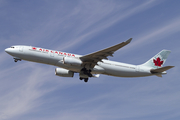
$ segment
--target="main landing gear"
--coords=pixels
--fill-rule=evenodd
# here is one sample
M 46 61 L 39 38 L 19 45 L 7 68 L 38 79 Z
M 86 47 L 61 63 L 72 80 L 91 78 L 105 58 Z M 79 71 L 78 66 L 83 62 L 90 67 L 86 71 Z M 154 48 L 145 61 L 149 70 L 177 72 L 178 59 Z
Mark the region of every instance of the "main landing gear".
M 84 68 L 80 71 L 84 72 L 82 73 L 88 76 L 88 77 L 92 77 L 91 70 L 86 70 L 88 69 Z
M 91 74 L 91 70 L 87 70 L 86 68 L 82 68 L 81 71 L 80 75 L 81 77 L 78 79 L 83 80 L 84 78 L 84 82 L 88 82 L 88 77 L 92 77 L 94 75 Z M 82 75 L 81 74 L 82 72 Z

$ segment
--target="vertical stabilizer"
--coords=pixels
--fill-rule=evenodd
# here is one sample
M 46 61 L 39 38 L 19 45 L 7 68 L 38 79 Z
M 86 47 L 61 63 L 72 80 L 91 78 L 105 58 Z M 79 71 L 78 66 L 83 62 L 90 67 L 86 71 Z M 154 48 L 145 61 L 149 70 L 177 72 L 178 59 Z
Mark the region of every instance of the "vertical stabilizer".
M 147 66 L 155 69 L 160 68 L 162 67 L 166 60 L 168 56 L 171 52 L 172 51 L 167 50 L 163 50 L 160 52 L 152 58 L 145 63 L 141 65 L 146 66 Z

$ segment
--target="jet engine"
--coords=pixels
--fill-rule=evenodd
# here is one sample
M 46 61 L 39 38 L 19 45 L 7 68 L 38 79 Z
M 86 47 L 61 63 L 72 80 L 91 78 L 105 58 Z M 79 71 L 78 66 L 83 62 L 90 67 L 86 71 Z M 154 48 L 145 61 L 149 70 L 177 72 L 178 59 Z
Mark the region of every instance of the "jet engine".
M 56 68 L 55 71 L 55 75 L 63 77 L 73 77 L 74 76 L 74 72 L 72 71 L 61 68 Z
M 63 63 L 67 65 L 74 66 L 81 66 L 82 62 L 80 59 L 68 57 L 64 57 L 63 59 Z

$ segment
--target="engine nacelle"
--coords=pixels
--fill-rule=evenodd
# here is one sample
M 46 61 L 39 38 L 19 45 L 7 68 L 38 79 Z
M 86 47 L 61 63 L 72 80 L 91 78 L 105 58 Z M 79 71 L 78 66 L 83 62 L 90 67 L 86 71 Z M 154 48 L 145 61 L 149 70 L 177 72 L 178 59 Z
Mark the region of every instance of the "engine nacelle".
M 67 65 L 74 66 L 81 66 L 82 62 L 80 59 L 68 57 L 64 57 L 63 59 L 63 63 Z
M 72 71 L 61 68 L 56 68 L 55 71 L 55 75 L 63 77 L 73 77 L 74 76 L 74 72 Z

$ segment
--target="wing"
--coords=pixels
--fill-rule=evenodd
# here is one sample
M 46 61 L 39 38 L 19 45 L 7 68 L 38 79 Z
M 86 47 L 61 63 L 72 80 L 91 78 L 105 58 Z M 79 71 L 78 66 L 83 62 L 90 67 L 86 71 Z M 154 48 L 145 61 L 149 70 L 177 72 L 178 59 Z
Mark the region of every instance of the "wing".
M 105 49 L 89 54 L 81 57 L 80 58 L 83 62 L 83 66 L 87 65 L 91 67 L 93 67 L 98 64 L 96 63 L 100 61 L 101 63 L 102 61 L 102 59 L 109 59 L 106 57 L 111 56 L 113 57 L 114 52 L 123 47 L 131 42 L 132 38 L 131 38 L 126 41 L 121 43 Z

